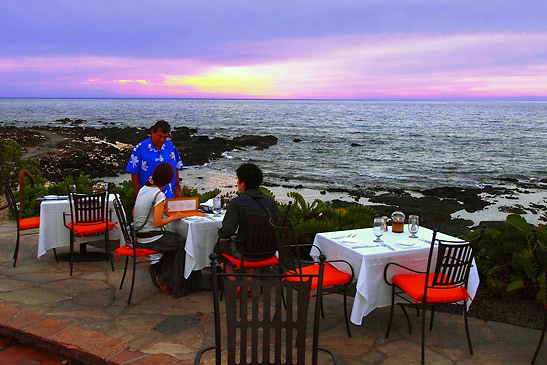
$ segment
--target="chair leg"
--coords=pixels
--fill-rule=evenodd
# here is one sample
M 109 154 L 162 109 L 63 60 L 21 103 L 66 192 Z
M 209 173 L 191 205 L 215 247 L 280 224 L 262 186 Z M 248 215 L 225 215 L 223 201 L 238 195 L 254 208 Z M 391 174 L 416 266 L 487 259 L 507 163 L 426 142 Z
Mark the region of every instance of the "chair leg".
M 434 316 L 434 312 L 435 308 L 433 305 L 431 308 L 431 314 L 429 330 L 432 331 Z
M 344 314 L 346 325 L 348 336 L 348 337 L 352 337 L 351 336 L 348 313 L 347 308 L 347 294 L 348 286 L 346 283 L 344 286 L 344 301 L 343 299 L 344 305 Z
M 53 251 L 56 262 L 58 263 L 59 261 L 56 251 L 55 247 L 54 249 L 53 247 Z
M 538 343 L 532 359 L 530 364 L 534 364 L 538 354 L 542 345 L 547 328 L 547 306 L 545 307 L 544 318 L 544 322 L 542 330 L 539 341 Z
M 392 292 L 391 301 L 390 312 L 387 330 L 386 333 L 386 338 L 389 338 L 389 335 L 393 317 L 394 308 L 394 304 L 395 288 L 393 284 L 392 286 Z
M 70 260 L 69 258 L 70 264 L 70 276 L 72 276 L 73 270 L 73 265 L 74 247 L 74 239 L 71 235 L 70 244 Z
M 113 260 L 110 256 L 109 237 L 107 233 L 105 236 L 105 242 L 106 260 L 107 262 L 110 261 L 111 265 L 112 272 L 114 272 Z
M 13 262 L 13 267 L 16 267 L 16 264 L 18 256 L 20 241 L 20 232 L 18 227 L 17 236 L 17 237 L 15 249 L 13 257 L 14 263 Z
M 423 306 L 422 315 L 422 319 L 421 338 L 421 364 L 425 364 L 425 333 L 426 309 L 426 305 L 424 302 Z
M 468 324 L 467 306 L 465 300 L 464 302 L 464 319 L 466 332 L 469 348 L 471 356 L 472 354 L 473 356 L 473 350 L 470 335 Z
M 132 297 L 133 290 L 134 286 L 136 269 L 136 258 L 137 257 L 133 256 L 133 266 L 132 281 L 129 296 L 128 301 L 128 305 L 130 305 Z
M 404 315 L 406 315 L 405 316 L 407 323 L 409 334 L 412 334 L 412 329 L 410 321 L 410 318 L 406 310 L 405 306 L 401 303 L 399 303 Z
M 127 270 L 129 257 L 127 255 L 126 258 L 124 270 L 121 281 L 119 289 L 120 290 L 122 289 L 123 285 Z

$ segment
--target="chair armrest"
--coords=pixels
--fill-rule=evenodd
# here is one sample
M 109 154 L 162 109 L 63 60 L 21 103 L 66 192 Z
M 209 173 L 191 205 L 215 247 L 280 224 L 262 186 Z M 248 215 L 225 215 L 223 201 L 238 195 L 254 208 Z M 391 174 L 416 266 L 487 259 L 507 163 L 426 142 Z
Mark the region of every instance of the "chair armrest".
M 423 274 L 426 272 L 424 271 L 418 271 L 399 264 L 394 262 L 390 262 L 385 266 L 383 276 L 384 276 L 384 280 L 388 285 L 392 285 L 392 283 L 388 281 L 387 276 L 387 272 L 390 265 L 393 265 L 404 269 L 417 274 Z
M 66 216 L 72 217 L 73 216 L 69 213 L 63 212 L 63 222 L 64 226 L 68 229 L 70 229 L 67 224 L 66 220 Z M 72 219 L 71 220 L 72 222 Z
M 319 251 L 319 255 L 323 254 L 321 249 L 318 246 L 311 243 L 309 244 L 298 244 L 298 247 L 308 247 L 315 248 Z
M 345 264 L 349 267 L 351 272 L 352 280 L 352 282 L 355 277 L 354 272 L 354 270 L 352 266 L 348 261 L 339 259 L 341 260 L 328 260 L 324 262 L 327 263 L 335 263 L 340 262 Z
M 318 350 L 320 350 L 329 354 L 334 362 L 332 363 L 336 365 L 341 363 L 339 359 L 339 358 L 335 352 L 326 348 L 318 347 Z

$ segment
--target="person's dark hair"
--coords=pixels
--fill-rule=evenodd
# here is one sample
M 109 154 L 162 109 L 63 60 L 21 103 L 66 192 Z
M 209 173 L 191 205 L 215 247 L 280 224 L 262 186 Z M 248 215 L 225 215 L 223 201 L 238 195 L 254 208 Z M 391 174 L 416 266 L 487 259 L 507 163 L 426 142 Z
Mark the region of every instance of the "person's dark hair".
M 263 179 L 263 173 L 257 165 L 250 163 L 243 164 L 236 170 L 236 174 L 240 182 L 245 182 L 247 189 L 258 189 L 262 183 Z
M 153 172 L 152 179 L 155 185 L 162 187 L 167 185 L 173 180 L 174 176 L 174 171 L 173 167 L 169 163 L 163 162 L 156 166 Z M 148 186 L 152 185 L 148 180 L 145 184 Z
M 158 131 L 159 129 L 162 133 L 166 133 L 169 134 L 171 129 L 170 124 L 164 120 L 158 120 L 152 128 L 152 130 L 154 133 Z

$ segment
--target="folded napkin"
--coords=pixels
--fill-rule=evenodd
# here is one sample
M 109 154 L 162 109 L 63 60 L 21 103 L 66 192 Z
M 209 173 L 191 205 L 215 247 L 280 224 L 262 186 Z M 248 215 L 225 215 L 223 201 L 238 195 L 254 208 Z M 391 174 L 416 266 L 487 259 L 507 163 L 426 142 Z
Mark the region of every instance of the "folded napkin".
M 350 244 L 354 244 L 358 243 L 358 240 L 354 237 L 348 237 L 341 239 L 340 242 Z

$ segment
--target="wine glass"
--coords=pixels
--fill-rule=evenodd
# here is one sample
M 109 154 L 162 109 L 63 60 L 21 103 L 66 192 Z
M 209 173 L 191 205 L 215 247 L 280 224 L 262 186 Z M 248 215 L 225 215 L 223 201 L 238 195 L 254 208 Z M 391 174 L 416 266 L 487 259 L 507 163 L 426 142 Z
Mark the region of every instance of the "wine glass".
M 409 237 L 412 238 L 417 238 L 416 233 L 418 232 L 419 228 L 419 216 L 417 215 L 410 215 L 409 218 L 408 227 L 408 231 L 411 233 Z
M 222 207 L 221 198 L 219 197 L 215 197 L 213 200 L 213 211 L 215 214 L 213 215 L 217 217 L 220 216 L 220 212 L 222 211 Z
M 378 237 L 373 241 L 376 242 L 381 242 L 383 241 L 379 238 L 384 234 L 383 224 L 384 222 L 383 218 L 379 217 L 376 217 L 374 220 L 373 228 L 373 232 L 376 237 Z

